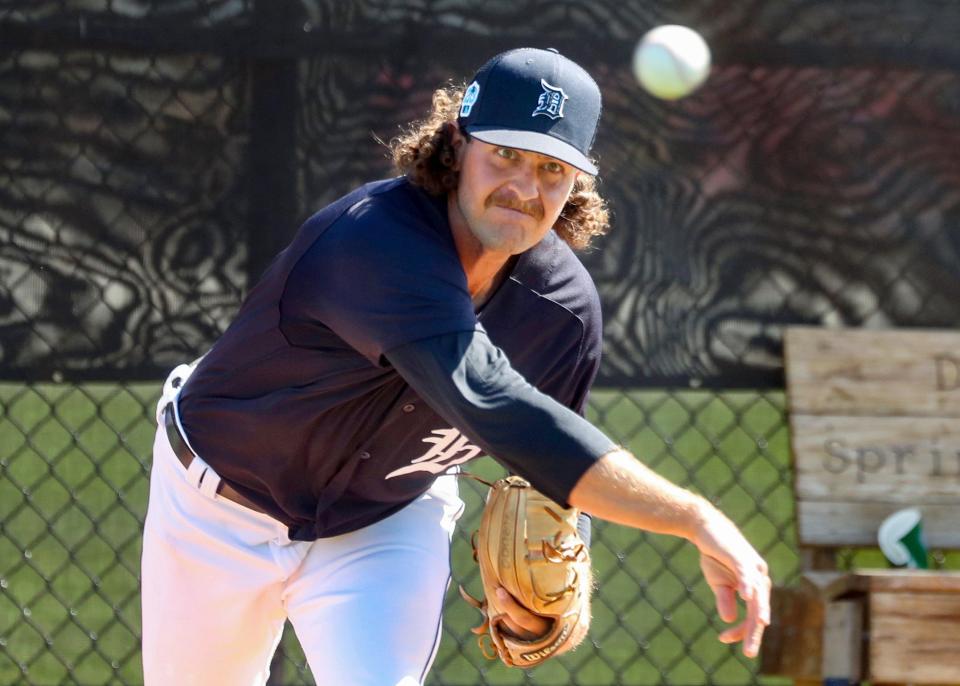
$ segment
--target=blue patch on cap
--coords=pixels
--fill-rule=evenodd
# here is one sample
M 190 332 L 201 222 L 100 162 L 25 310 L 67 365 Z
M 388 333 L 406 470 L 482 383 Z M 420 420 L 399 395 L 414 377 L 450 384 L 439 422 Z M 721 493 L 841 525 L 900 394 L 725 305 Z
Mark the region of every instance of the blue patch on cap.
M 480 87 L 476 80 L 469 85 L 464 94 L 459 114 L 460 117 L 469 117 L 474 104 L 477 102 L 480 91 Z

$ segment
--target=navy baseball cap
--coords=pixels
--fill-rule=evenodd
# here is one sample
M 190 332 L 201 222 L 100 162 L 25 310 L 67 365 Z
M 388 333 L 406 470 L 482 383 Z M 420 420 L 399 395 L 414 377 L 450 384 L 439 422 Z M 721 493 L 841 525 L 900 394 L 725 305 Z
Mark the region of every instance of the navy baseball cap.
M 553 49 L 520 48 L 499 54 L 487 62 L 475 75 L 464 93 L 458 119 L 461 130 L 486 143 L 530 151 L 553 157 L 594 176 L 598 170 L 588 157 L 595 138 L 601 111 L 601 94 L 598 86 L 585 70 Z

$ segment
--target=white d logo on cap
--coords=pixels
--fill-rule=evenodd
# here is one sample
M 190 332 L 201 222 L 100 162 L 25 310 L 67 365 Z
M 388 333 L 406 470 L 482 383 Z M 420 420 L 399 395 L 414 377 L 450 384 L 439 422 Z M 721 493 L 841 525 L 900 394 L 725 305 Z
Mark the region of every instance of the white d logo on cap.
M 531 116 L 543 115 L 553 119 L 558 119 L 563 117 L 563 106 L 568 97 L 565 93 L 562 88 L 556 87 L 541 79 L 541 85 L 545 91 L 539 95 L 537 106 Z

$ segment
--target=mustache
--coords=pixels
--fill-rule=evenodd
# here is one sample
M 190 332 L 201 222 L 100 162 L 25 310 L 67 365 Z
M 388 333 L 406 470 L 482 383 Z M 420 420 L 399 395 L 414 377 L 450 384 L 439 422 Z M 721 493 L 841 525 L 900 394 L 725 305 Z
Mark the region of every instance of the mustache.
M 508 192 L 495 192 L 488 197 L 486 204 L 488 207 L 492 205 L 505 208 L 519 211 L 539 220 L 543 218 L 544 210 L 542 204 L 538 200 L 526 201 L 520 200 L 515 194 Z

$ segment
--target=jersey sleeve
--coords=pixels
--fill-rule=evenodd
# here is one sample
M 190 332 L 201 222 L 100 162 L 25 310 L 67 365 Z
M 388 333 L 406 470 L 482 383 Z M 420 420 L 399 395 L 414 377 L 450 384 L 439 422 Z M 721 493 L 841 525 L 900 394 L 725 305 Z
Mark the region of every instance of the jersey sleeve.
M 384 351 L 415 340 L 453 332 L 472 330 L 477 324 L 464 273 L 449 231 L 435 218 L 425 217 L 415 209 L 374 199 L 364 201 L 347 211 L 321 234 L 292 269 L 283 297 L 284 316 L 310 319 L 321 323 L 375 364 L 381 364 Z
M 532 386 L 510 366 L 503 352 L 492 343 L 483 329 L 467 333 L 451 334 L 417 341 L 387 351 L 387 357 L 401 375 L 433 409 L 508 469 L 524 477 L 543 493 L 558 503 L 566 504 L 570 493 L 580 478 L 600 457 L 616 448 L 616 444 L 597 428 L 573 411 Z

